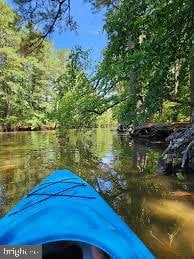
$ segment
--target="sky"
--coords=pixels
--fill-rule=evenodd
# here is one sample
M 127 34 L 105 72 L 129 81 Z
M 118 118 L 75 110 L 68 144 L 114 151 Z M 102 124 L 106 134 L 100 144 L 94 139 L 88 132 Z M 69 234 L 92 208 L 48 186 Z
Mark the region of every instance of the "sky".
M 56 31 L 50 36 L 50 40 L 54 43 L 53 44 L 56 49 L 63 48 L 71 49 L 77 45 L 81 46 L 85 50 L 91 49 L 91 53 L 90 57 L 93 64 L 99 62 L 102 56 L 102 50 L 105 48 L 107 40 L 105 33 L 103 31 L 103 19 L 105 11 L 103 10 L 96 12 L 92 11 L 92 6 L 88 3 L 84 2 L 84 0 L 72 0 L 72 7 L 71 5 L 72 14 L 74 18 L 78 24 L 78 28 L 77 33 L 75 31 L 71 31 L 67 30 L 62 32 Z M 5 1 L 12 6 L 12 0 Z
M 101 54 L 103 49 L 106 45 L 106 41 L 107 41 L 105 33 L 103 31 L 103 19 L 104 11 L 93 12 L 90 4 L 85 2 L 82 0 L 72 0 L 72 13 L 74 17 L 78 24 L 78 32 L 71 31 L 67 31 L 60 33 L 55 32 L 51 37 L 54 44 L 55 48 L 72 48 L 76 45 L 80 45 L 84 50 L 92 49 L 91 56 L 93 60 L 98 60 L 101 58 Z

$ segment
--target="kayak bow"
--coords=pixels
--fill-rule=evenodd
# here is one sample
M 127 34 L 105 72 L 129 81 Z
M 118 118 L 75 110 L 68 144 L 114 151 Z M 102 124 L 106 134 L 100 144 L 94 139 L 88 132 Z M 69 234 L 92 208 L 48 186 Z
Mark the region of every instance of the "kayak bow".
M 0 245 L 23 245 L 46 244 L 53 242 L 68 241 L 82 242 L 97 247 L 105 252 L 112 258 L 122 259 L 137 258 L 154 258 L 150 251 L 136 235 L 108 205 L 93 188 L 82 179 L 68 170 L 57 170 L 45 179 L 38 185 L 27 195 L 4 217 L 0 221 Z

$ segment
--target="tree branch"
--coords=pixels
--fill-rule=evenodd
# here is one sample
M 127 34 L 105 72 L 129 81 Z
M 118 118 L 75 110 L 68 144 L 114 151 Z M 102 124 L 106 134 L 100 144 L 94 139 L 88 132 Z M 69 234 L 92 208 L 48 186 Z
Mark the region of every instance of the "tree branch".
M 182 100 L 172 97 L 168 97 L 168 101 L 175 102 L 181 104 L 191 105 L 192 104 L 190 100 Z
M 62 13 L 66 13 L 68 10 L 68 22 L 70 25 L 71 21 L 70 12 L 71 9 L 70 0 L 61 0 L 56 1 L 60 4 L 58 4 L 58 9 L 55 16 L 54 17 L 46 32 L 42 35 L 38 37 L 36 41 L 31 43 L 29 47 L 29 49 L 26 54 L 30 54 L 38 48 L 39 48 L 50 33 L 52 33 L 58 19 L 61 17 Z M 67 5 L 64 11 L 63 10 L 63 6 L 67 1 Z
M 103 113 L 117 105 L 122 102 L 127 100 L 129 97 L 128 95 L 127 97 L 126 97 L 121 100 L 119 100 L 110 105 L 106 107 L 102 110 L 100 111 L 87 109 L 86 112 L 93 113 L 99 116 L 103 114 Z

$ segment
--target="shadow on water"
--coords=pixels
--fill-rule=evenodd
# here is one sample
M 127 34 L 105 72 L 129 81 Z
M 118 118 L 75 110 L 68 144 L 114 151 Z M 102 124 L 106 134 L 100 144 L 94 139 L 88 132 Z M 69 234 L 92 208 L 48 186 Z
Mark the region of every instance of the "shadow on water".
M 153 142 L 145 142 L 133 141 L 123 136 L 118 136 L 116 132 L 108 129 L 96 129 L 98 130 L 80 131 L 71 130 L 61 134 L 54 132 L 24 132 L 0 134 L 0 212 L 2 216 L 23 196 L 52 171 L 59 168 L 67 168 L 75 172 L 91 184 L 118 213 L 148 246 L 158 258 L 192 258 L 194 253 L 194 222 L 193 218 L 194 192 L 194 181 L 191 175 L 189 179 L 185 178 L 178 179 L 175 177 L 161 177 L 156 174 L 157 159 L 164 148 L 163 143 Z

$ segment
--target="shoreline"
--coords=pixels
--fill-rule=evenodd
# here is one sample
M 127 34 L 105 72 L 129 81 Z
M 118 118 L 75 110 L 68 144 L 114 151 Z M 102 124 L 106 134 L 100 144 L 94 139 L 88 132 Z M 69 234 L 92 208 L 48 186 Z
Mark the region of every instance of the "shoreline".
M 49 131 L 58 129 L 55 127 L 57 126 L 52 126 L 44 125 L 41 127 L 33 129 L 30 127 L 24 127 L 10 126 L 12 127 L 8 129 L 6 126 L 4 126 L 0 125 L 0 133 L 18 132 L 27 132 L 42 131 Z

